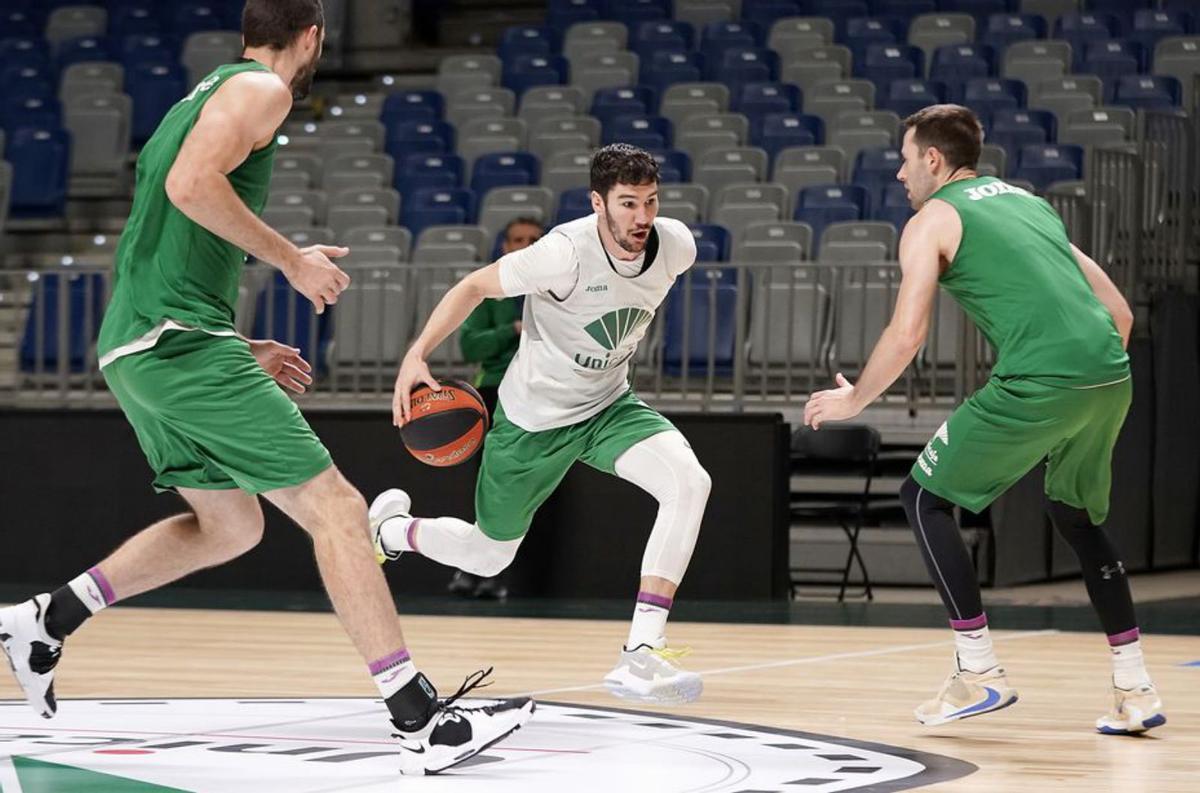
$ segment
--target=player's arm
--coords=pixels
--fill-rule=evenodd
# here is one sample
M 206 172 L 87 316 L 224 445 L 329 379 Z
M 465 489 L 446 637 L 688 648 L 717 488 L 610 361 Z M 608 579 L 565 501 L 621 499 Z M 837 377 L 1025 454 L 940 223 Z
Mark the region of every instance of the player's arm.
M 1134 320 L 1132 310 L 1120 291 L 1100 266 L 1072 243 L 1071 248 L 1077 262 L 1092 290 L 1111 315 L 1122 340 L 1123 346 L 1127 348 Z
M 346 255 L 347 249 L 330 246 L 314 246 L 301 250 L 257 217 L 239 197 L 227 177 L 257 148 L 267 146 L 293 105 L 290 91 L 276 75 L 265 73 L 245 73 L 229 78 L 206 103 L 168 173 L 165 186 L 168 199 L 191 220 L 249 254 L 280 269 L 291 283 L 322 312 L 325 304 L 334 303 L 350 279 L 326 258 Z
M 892 319 L 881 335 L 857 383 L 852 385 L 840 372 L 835 378 L 839 388 L 815 393 L 805 406 L 805 423 L 817 429 L 822 422 L 847 419 L 856 416 L 901 376 L 927 337 L 933 302 L 936 296 L 943 235 L 948 223 L 959 222 L 953 208 L 941 201 L 931 201 L 907 223 L 900 244 L 901 282 Z

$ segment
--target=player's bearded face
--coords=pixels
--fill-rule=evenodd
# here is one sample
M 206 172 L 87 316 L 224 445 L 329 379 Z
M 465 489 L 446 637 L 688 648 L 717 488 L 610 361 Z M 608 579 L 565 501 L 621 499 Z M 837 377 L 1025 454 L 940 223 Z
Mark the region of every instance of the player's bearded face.
M 905 185 L 911 206 L 915 209 L 919 209 L 936 189 L 936 181 L 927 161 L 928 149 L 922 152 L 913 139 L 913 129 L 906 133 L 901 152 L 903 163 L 896 178 Z
M 657 182 L 645 185 L 635 186 L 619 184 L 613 187 L 606 200 L 604 218 L 609 232 L 616 244 L 626 252 L 637 255 L 644 251 L 658 210 L 657 192 L 658 188 Z
M 311 57 L 296 73 L 291 82 L 290 86 L 294 100 L 304 100 L 310 92 L 323 49 L 323 41 L 324 31 L 322 30 L 316 46 Z

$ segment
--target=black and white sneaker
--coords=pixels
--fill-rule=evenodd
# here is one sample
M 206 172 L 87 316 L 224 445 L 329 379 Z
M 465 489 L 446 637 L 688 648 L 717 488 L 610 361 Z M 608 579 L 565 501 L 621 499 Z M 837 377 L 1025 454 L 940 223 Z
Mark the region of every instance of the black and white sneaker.
M 460 698 L 475 688 L 488 685 L 482 681 L 491 673 L 490 669 L 470 675 L 455 694 L 442 701 L 436 700 L 436 693 L 427 679 L 420 673 L 405 688 L 413 688 L 412 694 L 419 697 L 423 694 L 429 698 L 430 704 L 423 726 L 418 729 L 406 729 L 409 725 L 392 721 L 399 731 L 394 734 L 401 746 L 401 773 L 406 775 L 437 774 L 463 762 L 492 746 L 516 731 L 530 719 L 536 707 L 533 699 L 523 698 L 500 700 L 477 704 L 459 703 Z
M 23 603 L 0 609 L 0 642 L 18 683 L 31 707 L 45 718 L 52 718 L 56 712 L 57 706 L 54 690 L 54 670 L 60 658 L 63 643 L 49 635 L 45 626 L 45 616 L 51 600 L 50 594 L 44 592 Z

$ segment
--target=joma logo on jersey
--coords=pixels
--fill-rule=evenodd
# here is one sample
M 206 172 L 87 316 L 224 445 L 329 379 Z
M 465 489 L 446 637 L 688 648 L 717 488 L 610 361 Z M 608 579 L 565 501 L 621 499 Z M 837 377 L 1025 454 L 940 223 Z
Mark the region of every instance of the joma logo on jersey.
M 966 193 L 969 199 L 975 201 L 997 196 L 1003 194 L 1016 194 L 1028 196 L 1031 195 L 1026 190 L 999 181 L 979 186 L 967 188 Z
M 598 285 L 590 285 L 585 288 L 585 292 L 593 293 L 608 292 L 608 286 L 603 284 Z

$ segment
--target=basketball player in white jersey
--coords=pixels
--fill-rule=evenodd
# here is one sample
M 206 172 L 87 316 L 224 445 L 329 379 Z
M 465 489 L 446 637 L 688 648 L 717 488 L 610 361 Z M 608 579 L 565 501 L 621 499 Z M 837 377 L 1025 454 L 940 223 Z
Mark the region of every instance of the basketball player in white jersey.
M 592 161 L 590 179 L 593 214 L 554 228 L 531 247 L 508 255 L 464 278 L 444 296 L 404 359 L 396 381 L 393 408 L 397 427 L 410 418 L 410 392 L 421 382 L 438 389 L 425 357 L 456 329 L 483 299 L 525 296 L 520 346 L 499 387 L 499 400 L 477 483 L 475 525 L 453 517 L 412 518 L 407 493 L 390 489 L 376 499 L 370 511 L 381 561 L 410 551 L 480 576 L 494 576 L 511 563 L 534 515 L 577 459 L 640 486 L 659 501 L 659 509 L 642 561 L 640 586 L 629 636 L 615 668 L 603 680 L 609 691 L 622 698 L 661 703 L 693 701 L 702 691 L 701 677 L 679 667 L 680 652 L 666 647 L 665 626 L 677 588 L 690 560 L 712 482 L 679 430 L 632 393 L 628 380 L 630 358 L 675 279 L 693 265 L 697 248 L 690 230 L 680 221 L 657 217 L 658 165 L 648 153 L 625 143 L 599 149 Z M 613 526 L 613 541 L 624 541 L 625 526 Z

